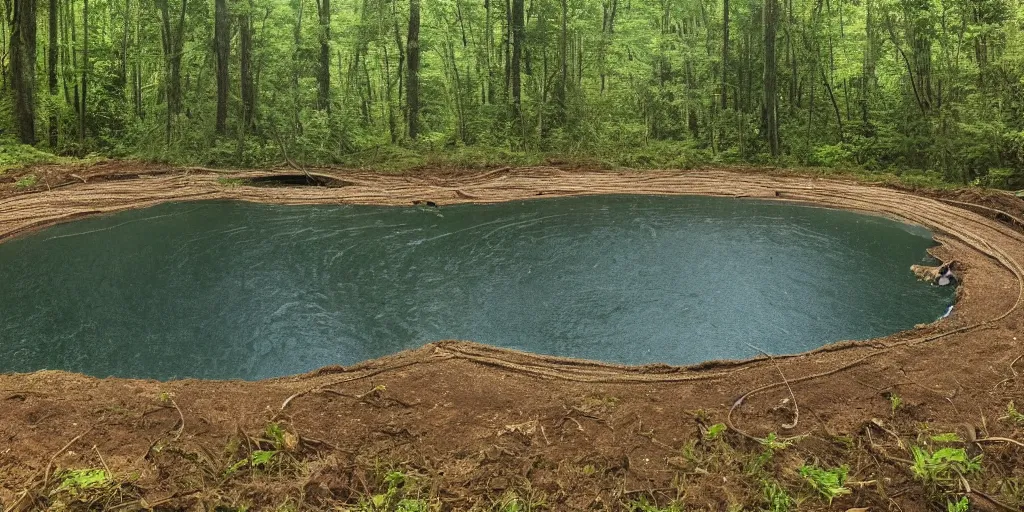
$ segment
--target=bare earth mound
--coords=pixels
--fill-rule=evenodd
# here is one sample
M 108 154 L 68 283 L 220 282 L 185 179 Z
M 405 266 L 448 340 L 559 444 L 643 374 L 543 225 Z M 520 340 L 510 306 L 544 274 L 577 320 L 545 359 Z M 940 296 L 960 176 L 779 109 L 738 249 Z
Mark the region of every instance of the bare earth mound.
M 288 204 L 338 203 L 385 204 L 490 202 L 578 194 L 692 194 L 779 199 L 883 214 L 926 226 L 938 235 L 937 258 L 958 261 L 963 283 L 951 318 L 882 339 L 834 344 L 807 354 L 682 368 L 663 366 L 628 367 L 532 355 L 450 340 L 347 368 L 326 368 L 312 374 L 254 382 L 99 379 L 57 371 L 0 375 L 0 510 L 91 508 L 213 510 L 217 505 L 258 509 L 317 510 L 340 506 L 363 510 L 400 510 L 399 503 L 447 510 L 626 509 L 641 502 L 685 504 L 689 509 L 726 510 L 768 508 L 784 499 L 799 501 L 801 510 L 829 509 L 829 503 L 798 470 L 805 465 L 849 468 L 849 477 L 830 509 L 930 510 L 965 497 L 979 510 L 1020 510 L 1024 503 L 1024 417 L 1011 408 L 1012 400 L 1024 411 L 1024 280 L 1024 240 L 1019 207 L 1009 195 L 991 199 L 956 194 L 933 197 L 842 181 L 719 171 L 583 172 L 544 168 L 393 176 L 343 171 L 215 173 L 210 171 L 112 165 L 70 171 L 53 168 L 38 170 L 51 189 L 25 193 L 0 183 L 0 239 L 83 216 L 182 200 L 231 199 Z M 931 474 L 914 473 L 915 453 L 938 457 L 941 447 L 980 459 L 981 469 L 948 462 Z

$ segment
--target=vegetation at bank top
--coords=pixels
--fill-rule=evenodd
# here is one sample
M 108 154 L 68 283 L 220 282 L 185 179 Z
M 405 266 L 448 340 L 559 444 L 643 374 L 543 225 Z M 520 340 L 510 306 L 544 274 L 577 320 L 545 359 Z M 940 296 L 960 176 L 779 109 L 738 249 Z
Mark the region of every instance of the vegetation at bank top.
M 3 4 L 0 128 L 9 142 L 0 156 L 2 166 L 13 152 L 28 162 L 48 159 L 12 142 L 19 141 L 51 155 L 133 157 L 184 164 L 259 166 L 286 162 L 403 168 L 434 163 L 524 165 L 554 156 L 567 161 L 636 167 L 683 167 L 717 162 L 836 167 L 915 174 L 929 180 L 1024 188 L 1024 6 L 1013 0 L 388 0 L 15 0 Z

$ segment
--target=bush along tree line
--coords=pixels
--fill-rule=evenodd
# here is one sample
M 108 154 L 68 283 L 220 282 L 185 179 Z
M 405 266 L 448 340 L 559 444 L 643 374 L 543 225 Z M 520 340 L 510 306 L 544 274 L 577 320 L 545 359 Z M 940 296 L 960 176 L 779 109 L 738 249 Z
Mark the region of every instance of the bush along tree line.
M 1024 188 L 1024 3 L 1016 0 L 11 0 L 0 5 L 5 21 L 0 27 L 3 104 L 0 124 L 7 138 L 65 155 L 98 154 L 229 165 L 260 165 L 289 160 L 307 164 L 351 163 L 368 154 L 393 158 L 426 152 L 471 154 L 482 160 L 528 154 L 586 155 L 631 167 L 751 162 L 914 172 L 950 182 Z

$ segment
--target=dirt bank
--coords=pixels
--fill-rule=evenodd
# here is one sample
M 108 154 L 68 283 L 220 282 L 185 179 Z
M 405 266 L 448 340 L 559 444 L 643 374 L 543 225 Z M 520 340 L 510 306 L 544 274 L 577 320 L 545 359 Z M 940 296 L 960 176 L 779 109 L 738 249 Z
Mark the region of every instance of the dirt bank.
M 944 321 L 882 339 L 838 344 L 797 356 L 680 368 L 663 366 L 625 367 L 537 356 L 460 342 L 443 342 L 349 368 L 328 368 L 312 374 L 257 382 L 102 380 L 55 371 L 0 376 L 0 509 L 27 510 L 70 503 L 98 507 L 197 509 L 244 505 L 260 509 L 322 509 L 344 504 L 357 509 L 361 500 L 394 510 L 400 500 L 446 510 L 535 508 L 556 510 L 621 509 L 646 501 L 710 510 L 769 508 L 782 494 L 800 502 L 800 510 L 829 509 L 829 505 L 798 472 L 801 465 L 849 466 L 851 493 L 837 497 L 831 509 L 929 510 L 966 496 L 978 510 L 1019 510 L 1024 501 L 1024 419 L 1007 411 L 1012 399 L 1024 410 L 1024 310 L 1021 306 L 1024 251 L 1020 207 L 1010 198 L 951 193 L 932 197 L 850 182 L 726 171 L 587 172 L 546 168 L 396 175 L 336 171 L 233 173 L 110 164 L 87 169 L 42 169 L 40 191 L 29 193 L 0 184 L 0 239 L 78 217 L 180 200 L 233 199 L 290 204 L 338 203 L 387 204 L 489 202 L 584 194 L 698 194 L 798 201 L 894 216 L 931 228 L 941 243 L 935 255 L 961 263 L 963 282 L 954 314 Z M 915 446 L 932 452 L 941 446 L 965 449 L 964 455 L 982 455 L 982 469 L 916 479 L 911 467 Z M 70 468 L 99 470 L 100 483 L 87 489 L 75 488 Z M 793 444 L 762 441 L 773 433 Z

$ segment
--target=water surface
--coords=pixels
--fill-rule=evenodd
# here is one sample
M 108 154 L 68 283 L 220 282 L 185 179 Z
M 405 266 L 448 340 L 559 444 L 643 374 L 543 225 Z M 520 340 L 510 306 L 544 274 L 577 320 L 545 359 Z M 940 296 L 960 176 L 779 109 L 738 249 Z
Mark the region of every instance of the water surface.
M 748 343 L 774 354 L 796 353 L 838 340 L 874 338 L 937 319 L 951 302 L 953 290 L 917 282 L 908 267 L 930 261 L 925 250 L 935 244 L 926 230 L 880 217 L 782 203 L 702 197 L 599 196 L 446 207 L 279 206 L 234 202 L 176 203 L 62 224 L 0 245 L 0 371 L 62 369 L 94 375 L 166 379 L 187 377 L 256 379 L 308 371 L 330 364 L 348 365 L 442 339 L 462 339 L 541 353 L 633 364 L 660 362 L 678 364 L 755 356 Z

